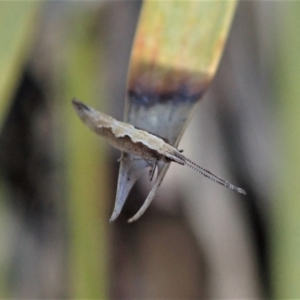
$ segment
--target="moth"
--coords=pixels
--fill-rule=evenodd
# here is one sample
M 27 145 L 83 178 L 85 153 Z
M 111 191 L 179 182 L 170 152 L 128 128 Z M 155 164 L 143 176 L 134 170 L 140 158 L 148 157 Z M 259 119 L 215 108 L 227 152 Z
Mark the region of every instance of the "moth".
M 207 178 L 221 185 L 246 195 L 246 192 L 241 188 L 237 187 L 214 174 L 208 170 L 198 165 L 183 155 L 181 150 L 179 150 L 168 143 L 168 141 L 156 135 L 141 129 L 139 129 L 130 124 L 119 121 L 103 113 L 98 111 L 74 98 L 72 102 L 74 109 L 82 121 L 93 131 L 106 139 L 108 143 L 123 152 L 128 153 L 152 163 L 152 168 L 150 178 L 152 179 L 157 163 L 160 161 L 167 163 L 175 162 L 183 166 L 187 166 L 193 169 Z

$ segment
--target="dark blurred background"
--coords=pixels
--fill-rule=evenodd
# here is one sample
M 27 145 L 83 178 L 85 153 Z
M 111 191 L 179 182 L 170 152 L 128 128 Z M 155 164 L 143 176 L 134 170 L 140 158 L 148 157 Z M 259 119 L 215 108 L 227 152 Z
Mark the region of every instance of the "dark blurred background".
M 128 225 L 125 221 L 136 212 L 147 195 L 149 184 L 143 179 L 131 192 L 122 214 L 114 224 L 108 223 L 115 197 L 119 153 L 85 129 L 72 110 L 70 99 L 76 97 L 117 118 L 122 119 L 125 97 L 126 77 L 132 43 L 141 5 L 141 1 L 109 1 L 77 2 L 61 1 L 33 2 L 0 2 L 0 23 L 0 61 L 3 67 L 0 73 L 0 200 L 0 298 L 38 298 L 187 299 L 300 297 L 300 238 L 300 213 L 298 188 L 300 109 L 297 97 L 299 88 L 300 2 L 243 1 L 239 3 L 225 51 L 216 77 L 209 91 L 203 98 L 180 144 L 187 156 L 247 191 L 247 197 L 240 196 L 209 181 L 192 171 L 180 166 L 172 165 L 151 207 L 138 222 Z M 7 48 L 6 42 L 17 30 L 21 36 L 15 49 Z M 9 69 L 5 64 L 12 51 L 19 51 Z M 22 13 L 26 17 L 21 31 L 17 28 Z

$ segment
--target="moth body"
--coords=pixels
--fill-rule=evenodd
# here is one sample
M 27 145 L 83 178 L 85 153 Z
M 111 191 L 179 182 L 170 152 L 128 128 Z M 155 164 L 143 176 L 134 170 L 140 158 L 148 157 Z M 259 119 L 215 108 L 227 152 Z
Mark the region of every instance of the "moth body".
M 159 161 L 163 161 L 166 163 L 175 162 L 182 165 L 186 165 L 208 178 L 222 185 L 241 193 L 246 194 L 244 190 L 236 187 L 202 167 L 196 164 L 187 158 L 177 149 L 161 138 L 144 130 L 139 129 L 130 124 L 119 121 L 90 107 L 75 99 L 72 102 L 75 110 L 80 118 L 88 127 L 99 135 L 103 136 L 111 145 L 123 152 L 129 153 L 147 161 L 154 161 L 155 164 Z
M 172 155 L 168 158 L 165 153 L 177 152 L 180 153 L 176 148 L 165 142 L 162 138 L 143 130 L 135 128 L 133 125 L 119 121 L 88 106 L 82 103 L 77 100 L 73 100 L 73 105 L 77 113 L 83 122 L 92 130 L 103 137 L 113 146 L 121 151 L 133 154 L 147 160 L 162 160 L 170 163 Z M 184 165 L 182 159 L 174 157 L 174 161 Z

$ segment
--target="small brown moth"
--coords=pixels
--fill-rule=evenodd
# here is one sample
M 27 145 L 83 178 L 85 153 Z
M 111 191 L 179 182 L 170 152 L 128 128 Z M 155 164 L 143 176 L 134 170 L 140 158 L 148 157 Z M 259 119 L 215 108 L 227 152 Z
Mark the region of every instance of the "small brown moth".
M 103 137 L 113 146 L 123 152 L 129 153 L 147 161 L 153 162 L 150 178 L 152 179 L 157 162 L 162 161 L 166 163 L 175 162 L 181 165 L 185 165 L 193 169 L 209 179 L 214 181 L 219 184 L 243 194 L 247 194 L 245 191 L 222 179 L 208 170 L 196 164 L 184 156 L 181 151 L 169 144 L 166 140 L 144 130 L 139 129 L 130 124 L 119 121 L 88 106 L 76 99 L 72 100 L 74 109 L 83 122 L 92 130 Z

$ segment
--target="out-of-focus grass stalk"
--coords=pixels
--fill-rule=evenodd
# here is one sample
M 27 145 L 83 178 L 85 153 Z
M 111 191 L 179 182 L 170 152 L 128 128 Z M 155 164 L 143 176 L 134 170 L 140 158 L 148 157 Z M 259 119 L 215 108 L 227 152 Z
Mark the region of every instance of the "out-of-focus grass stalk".
M 103 150 L 100 146 L 99 139 L 88 130 L 81 122 L 75 113 L 71 104 L 71 98 L 76 97 L 95 107 L 99 107 L 101 96 L 102 81 L 99 77 L 99 61 L 101 64 L 102 55 L 96 47 L 95 38 L 91 33 L 91 24 L 94 16 L 89 10 L 89 15 L 85 14 L 81 15 L 75 19 L 70 35 L 70 42 L 67 49 L 68 62 L 65 71 L 67 76 L 65 100 L 65 123 L 67 127 L 65 139 L 65 154 L 67 169 L 68 199 L 67 203 L 68 207 L 70 231 L 69 252 L 69 289 L 71 298 L 100 299 L 105 299 L 107 295 L 107 271 L 108 219 L 105 213 L 108 196 L 106 164 Z
M 277 3 L 280 13 L 279 24 L 277 62 L 274 68 L 277 80 L 276 83 L 275 91 L 278 96 L 278 115 L 282 125 L 278 134 L 279 135 L 282 148 L 284 161 L 279 163 L 278 176 L 278 181 L 275 188 L 275 196 L 276 202 L 274 203 L 272 247 L 272 267 L 273 275 L 272 280 L 274 296 L 278 299 L 295 299 L 300 297 L 300 186 L 299 182 L 300 174 L 300 69 L 300 36 L 299 32 L 300 24 L 300 4 L 296 1 L 289 1 Z
M 38 14 L 41 4 L 37 1 L 22 2 L 16 1 L 0 1 L 0 132 L 10 106 L 11 98 L 14 94 L 17 85 L 23 70 L 24 63 L 26 63 L 27 55 L 32 45 L 33 38 L 35 34 L 36 24 L 38 20 Z M 9 297 L 9 288 L 6 283 L 7 281 L 7 272 L 9 267 L 5 258 L 8 250 L 5 244 L 1 248 L 4 253 L 1 253 L 0 270 L 0 297 L 4 299 Z M 1 220 L 7 218 L 4 201 L 5 195 L 5 187 L 0 181 L 0 206 L 1 212 L 0 214 Z M 7 234 L 4 229 L 0 242 L 4 244 L 7 238 Z
M 38 12 L 42 2 L 36 1 L 0 1 L 0 130 L 1 130 L 4 119 L 9 107 L 9 101 L 15 90 L 15 87 L 20 77 L 20 73 L 27 58 L 28 51 L 32 45 L 34 35 L 36 31 L 36 25 L 38 18 Z

